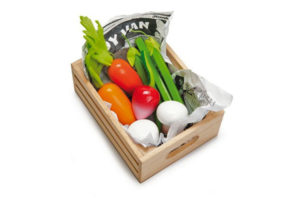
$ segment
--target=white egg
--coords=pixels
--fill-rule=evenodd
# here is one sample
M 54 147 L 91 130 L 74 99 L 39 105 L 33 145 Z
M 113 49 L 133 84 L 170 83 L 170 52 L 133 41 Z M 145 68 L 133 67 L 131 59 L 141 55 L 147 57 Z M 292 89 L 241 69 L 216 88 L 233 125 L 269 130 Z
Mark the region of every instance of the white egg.
M 129 126 L 128 130 L 127 130 L 130 136 L 137 142 L 145 146 L 155 145 L 155 146 L 159 144 L 159 132 L 158 128 L 155 123 L 150 120 L 146 119 L 142 119 L 134 122 Z
M 180 119 L 188 116 L 188 111 L 184 104 L 181 103 L 176 101 L 165 101 L 158 106 L 156 113 L 158 120 L 163 124 L 167 126 L 169 126 L 174 122 Z

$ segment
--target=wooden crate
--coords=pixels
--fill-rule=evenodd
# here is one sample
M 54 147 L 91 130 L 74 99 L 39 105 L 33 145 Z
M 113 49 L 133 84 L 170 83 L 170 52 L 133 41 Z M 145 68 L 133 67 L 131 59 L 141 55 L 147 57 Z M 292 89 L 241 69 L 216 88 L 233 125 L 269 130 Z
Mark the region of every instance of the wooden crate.
M 153 147 L 145 148 L 140 145 L 135 143 L 115 119 L 90 82 L 85 78 L 82 66 L 82 60 L 80 59 L 71 64 L 74 83 L 74 87 L 76 92 L 88 109 L 100 126 L 106 135 L 117 150 L 132 172 L 140 182 L 144 181 L 166 167 L 184 156 L 201 145 L 217 135 L 221 124 L 224 111 L 216 112 L 211 112 L 200 122 L 187 129 L 166 143 L 157 147 Z M 167 45 L 167 54 L 173 64 L 180 69 L 185 69 L 187 68 L 171 48 Z

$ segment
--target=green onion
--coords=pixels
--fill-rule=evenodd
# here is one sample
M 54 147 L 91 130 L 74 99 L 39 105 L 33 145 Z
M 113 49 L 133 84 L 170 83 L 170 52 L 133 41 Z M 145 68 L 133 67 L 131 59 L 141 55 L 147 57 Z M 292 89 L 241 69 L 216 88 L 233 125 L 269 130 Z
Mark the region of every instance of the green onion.
M 142 58 L 143 63 L 150 72 L 152 71 L 153 73 L 155 84 L 156 87 L 160 93 L 163 100 L 164 101 L 172 100 L 165 85 L 158 72 L 151 58 L 148 50 L 142 38 L 140 38 L 140 37 L 136 39 L 135 42 L 141 52 Z
M 160 76 L 158 71 L 157 71 L 155 66 L 152 61 L 148 51 L 141 51 L 142 59 L 143 61 L 145 66 L 153 72 L 153 76 L 154 78 L 155 84 L 160 93 L 163 100 L 164 101 L 172 100 L 170 95 L 169 94 L 167 89 Z
M 142 81 L 145 85 L 149 85 L 151 81 L 150 81 L 151 79 L 150 74 L 147 70 L 149 78 L 149 82 L 146 74 L 146 73 L 143 66 L 142 61 L 140 57 L 136 55 L 135 58 L 135 60 L 134 65 L 136 70 Z M 153 79 L 153 84 L 151 85 L 154 85 L 154 81 Z
M 138 37 L 135 41 L 135 42 L 137 46 L 140 51 L 148 51 L 148 50 L 145 44 L 143 39 L 140 37 Z
M 179 93 L 177 88 L 173 81 L 172 77 L 166 64 L 162 56 L 158 50 L 154 48 L 153 50 L 153 54 L 152 55 L 157 66 L 166 84 L 170 94 L 173 100 L 177 101 L 181 103 L 184 103 Z

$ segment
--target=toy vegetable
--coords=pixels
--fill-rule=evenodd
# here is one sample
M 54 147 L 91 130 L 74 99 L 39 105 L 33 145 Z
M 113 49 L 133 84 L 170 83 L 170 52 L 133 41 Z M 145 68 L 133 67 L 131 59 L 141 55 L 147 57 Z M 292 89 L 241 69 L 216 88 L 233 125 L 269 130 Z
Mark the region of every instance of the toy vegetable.
M 153 74 L 155 85 L 155 86 L 159 91 L 164 101 L 172 100 L 170 95 L 169 95 L 168 91 L 155 66 L 151 59 L 150 54 L 142 38 L 140 37 L 136 39 L 135 42 L 141 52 L 141 55 L 144 66 L 152 72 Z
M 155 62 L 164 80 L 172 98 L 172 99 L 181 103 L 183 103 L 183 101 L 179 93 L 178 89 L 177 89 L 167 66 L 159 50 L 155 48 L 153 48 L 153 52 L 152 55 Z
M 143 83 L 152 87 L 155 87 L 155 83 L 153 71 L 152 70 L 148 65 L 144 66 L 143 67 L 143 62 L 141 56 L 141 54 L 138 49 L 137 49 L 131 45 L 131 44 L 125 35 L 123 35 L 124 39 L 125 39 L 129 46 L 129 48 L 127 54 L 127 59 L 132 67 L 133 66 L 134 66 Z M 132 30 L 131 30 L 132 32 L 134 31 Z
M 158 89 L 164 101 L 173 100 L 183 103 L 183 101 L 179 93 L 179 92 L 174 83 L 168 68 L 161 54 L 160 53 L 160 48 L 159 43 L 155 41 L 155 39 L 150 36 L 146 36 L 148 37 L 145 41 L 140 37 L 135 40 L 136 43 L 138 47 L 141 52 L 142 60 L 143 58 L 144 65 L 152 70 L 154 75 L 155 85 Z M 153 58 L 154 62 L 152 60 Z
M 140 86 L 136 88 L 133 94 L 132 99 L 132 107 L 136 118 L 139 119 L 144 119 L 151 115 L 155 110 L 158 104 L 159 104 L 160 98 L 159 92 L 155 89 L 149 86 L 147 86 L 143 85 L 145 86 Z
M 128 124 L 130 124 L 136 120 L 133 112 L 131 103 L 127 96 L 125 94 L 116 84 L 112 83 L 106 83 L 99 89 L 98 93 L 104 101 L 108 102 L 112 104 L 111 109 L 113 111 L 116 113 L 119 120 L 123 125 Z
M 135 72 L 125 60 L 119 59 L 114 60 L 110 52 L 108 51 L 103 33 L 103 29 L 98 21 L 96 19 L 96 23 L 98 26 L 98 30 L 96 30 L 91 20 L 87 17 L 80 16 L 81 23 L 86 30 L 82 31 L 85 33 L 84 37 L 86 40 L 86 47 L 88 52 L 85 58 L 85 64 L 93 85 L 98 89 L 102 87 L 103 83 L 99 75 L 104 65 L 105 66 L 110 66 L 108 73 L 111 80 L 117 84 L 129 94 L 131 95 L 135 87 L 143 85 L 141 80 L 137 73 Z
M 159 131 L 155 123 L 150 120 L 146 119 L 141 119 L 143 120 L 138 120 L 131 124 L 127 130 L 129 134 L 136 142 L 141 144 L 146 147 L 149 146 L 155 145 L 156 146 L 160 143 L 159 136 Z
M 118 85 L 129 94 L 131 95 L 136 87 L 140 86 L 144 85 L 143 84 L 139 76 L 136 72 L 125 60 L 121 59 L 115 59 L 110 66 L 108 70 L 108 74 L 111 80 Z
M 156 113 L 158 120 L 163 124 L 162 131 L 165 133 L 167 133 L 170 125 L 178 120 L 179 120 L 188 116 L 188 111 L 184 104 L 180 103 L 176 101 L 165 101 L 158 106 Z

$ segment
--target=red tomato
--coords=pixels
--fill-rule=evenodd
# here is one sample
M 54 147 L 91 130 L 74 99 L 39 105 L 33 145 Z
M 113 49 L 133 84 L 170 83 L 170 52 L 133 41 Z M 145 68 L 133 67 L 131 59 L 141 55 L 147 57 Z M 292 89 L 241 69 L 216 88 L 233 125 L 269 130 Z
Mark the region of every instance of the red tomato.
M 143 85 L 142 81 L 137 73 L 125 60 L 121 59 L 114 59 L 112 63 L 108 70 L 108 74 L 111 80 L 124 90 L 130 95 L 132 95 L 133 92 L 136 87 L 139 86 Z

